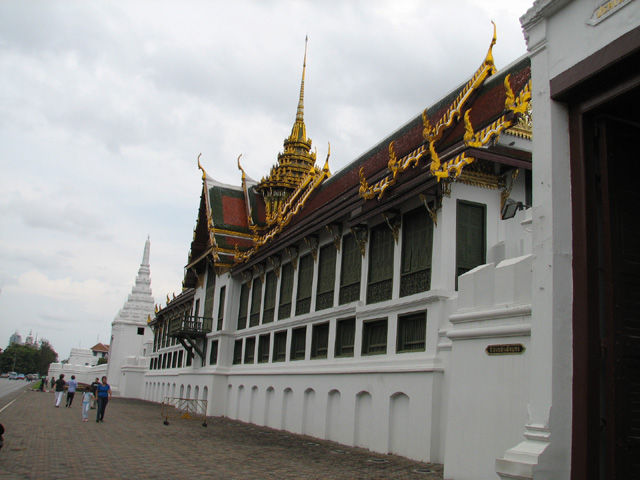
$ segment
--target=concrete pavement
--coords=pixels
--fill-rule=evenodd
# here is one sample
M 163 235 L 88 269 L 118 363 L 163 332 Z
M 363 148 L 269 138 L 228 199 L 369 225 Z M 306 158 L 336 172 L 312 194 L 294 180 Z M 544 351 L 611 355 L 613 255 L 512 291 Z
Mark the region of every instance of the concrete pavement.
M 171 419 L 168 426 L 164 425 L 159 404 L 137 400 L 113 398 L 107 406 L 104 423 L 96 423 L 95 410 L 90 410 L 89 422 L 81 422 L 81 398 L 78 393 L 71 408 L 54 408 L 54 394 L 35 392 L 26 389 L 0 398 L 0 421 L 6 428 L 4 448 L 0 452 L 0 479 L 205 479 L 228 480 L 266 479 L 325 480 L 385 479 L 412 480 L 442 480 L 442 466 L 411 461 L 401 457 L 378 454 L 313 438 L 221 418 L 208 418 L 208 428 L 195 420 Z

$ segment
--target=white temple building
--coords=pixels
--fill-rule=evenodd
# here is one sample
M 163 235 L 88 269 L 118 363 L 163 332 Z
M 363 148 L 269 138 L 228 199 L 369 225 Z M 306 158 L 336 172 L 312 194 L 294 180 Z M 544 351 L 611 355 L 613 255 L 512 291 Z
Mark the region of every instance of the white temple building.
M 147 322 L 150 316 L 154 314 L 154 301 L 150 285 L 150 241 L 147 237 L 144 249 L 143 258 L 131 293 L 113 321 L 110 345 L 99 343 L 91 348 L 72 348 L 68 363 L 54 363 L 50 365 L 48 376 L 57 378 L 63 372 L 68 379 L 73 374 L 80 383 L 90 383 L 95 379 L 106 375 L 114 395 L 119 395 L 133 397 L 141 397 L 143 376 L 148 362 L 145 358 L 147 346 L 151 344 L 152 334 Z M 100 358 L 108 358 L 108 363 L 97 365 Z
M 150 241 L 148 237 L 145 243 L 143 258 L 131 293 L 112 323 L 112 330 L 107 375 L 113 394 L 131 397 L 141 397 L 143 377 L 147 365 L 146 354 L 146 344 L 151 345 L 153 334 L 147 324 L 148 320 L 154 313 L 154 300 L 151 289 L 150 268 Z

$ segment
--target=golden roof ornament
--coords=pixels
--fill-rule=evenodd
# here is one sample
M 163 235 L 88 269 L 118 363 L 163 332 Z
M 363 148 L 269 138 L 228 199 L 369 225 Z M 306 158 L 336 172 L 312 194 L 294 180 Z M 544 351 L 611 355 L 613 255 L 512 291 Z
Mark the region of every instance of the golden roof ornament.
M 289 195 L 298 188 L 308 174 L 314 170 L 316 159 L 316 153 L 311 151 L 312 140 L 306 137 L 306 127 L 304 121 L 304 85 L 306 69 L 306 61 L 308 36 L 305 40 L 305 51 L 299 100 L 295 119 L 290 136 L 284 140 L 284 151 L 278 155 L 277 163 L 271 169 L 269 176 L 261 180 L 256 188 L 263 195 L 265 202 L 267 222 L 270 226 L 276 221 L 278 213 L 281 209 Z

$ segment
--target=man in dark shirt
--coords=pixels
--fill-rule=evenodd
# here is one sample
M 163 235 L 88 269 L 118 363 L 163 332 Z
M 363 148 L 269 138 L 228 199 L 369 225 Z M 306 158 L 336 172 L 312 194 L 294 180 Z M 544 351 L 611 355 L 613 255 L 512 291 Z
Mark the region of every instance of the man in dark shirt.
M 64 379 L 64 374 L 60 374 L 59 379 L 55 381 L 55 407 L 59 407 L 64 391 L 64 386 L 65 388 L 66 383 Z
M 94 382 L 91 385 L 91 392 L 93 393 L 93 397 L 91 401 L 91 409 L 95 409 L 96 407 L 97 391 L 98 387 L 100 384 L 99 378 L 96 378 Z

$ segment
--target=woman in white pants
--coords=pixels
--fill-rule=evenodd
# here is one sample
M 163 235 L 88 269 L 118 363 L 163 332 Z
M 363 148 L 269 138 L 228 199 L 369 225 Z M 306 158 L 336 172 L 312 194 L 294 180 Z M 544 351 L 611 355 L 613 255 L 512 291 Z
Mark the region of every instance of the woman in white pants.
M 60 374 L 59 378 L 55 383 L 55 407 L 59 407 L 62 397 L 64 393 L 64 388 L 66 384 L 66 383 L 64 379 L 64 374 Z

